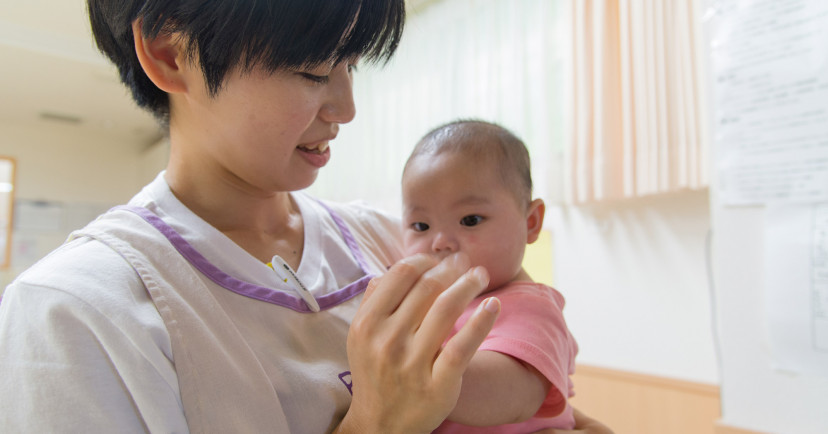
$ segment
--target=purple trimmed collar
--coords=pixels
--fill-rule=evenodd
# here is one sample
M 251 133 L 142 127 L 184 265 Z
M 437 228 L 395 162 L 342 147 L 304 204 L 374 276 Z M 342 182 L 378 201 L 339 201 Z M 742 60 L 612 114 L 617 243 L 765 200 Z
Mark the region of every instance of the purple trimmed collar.
M 164 235 L 181 255 L 195 268 L 212 281 L 228 290 L 243 296 L 288 308 L 301 313 L 313 313 L 300 296 L 257 285 L 237 279 L 222 271 L 203 256 L 177 232 L 157 215 L 145 207 L 125 205 L 113 207 L 112 211 L 123 210 L 137 214 Z M 329 309 L 349 300 L 365 291 L 368 283 L 373 276 L 368 270 L 365 259 L 353 235 L 339 216 L 325 204 L 319 202 L 329 213 L 340 231 L 354 258 L 358 263 L 365 276 L 338 290 L 316 298 L 321 310 Z

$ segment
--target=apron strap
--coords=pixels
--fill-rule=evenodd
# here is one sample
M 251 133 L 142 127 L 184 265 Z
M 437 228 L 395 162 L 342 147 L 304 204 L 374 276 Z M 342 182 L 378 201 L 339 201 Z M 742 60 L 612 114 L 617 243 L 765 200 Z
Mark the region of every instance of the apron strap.
M 191 433 L 234 432 L 239 433 L 290 432 L 280 401 L 269 379 L 254 353 L 193 266 L 174 249 L 170 241 L 140 216 L 126 210 L 112 210 L 81 230 L 72 234 L 72 238 L 83 236 L 98 240 L 111 248 L 127 261 L 140 277 L 160 314 L 169 333 L 184 413 Z

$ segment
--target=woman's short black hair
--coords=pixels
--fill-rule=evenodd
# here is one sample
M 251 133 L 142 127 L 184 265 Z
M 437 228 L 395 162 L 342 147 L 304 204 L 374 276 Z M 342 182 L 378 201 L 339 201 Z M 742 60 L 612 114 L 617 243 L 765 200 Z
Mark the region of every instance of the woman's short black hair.
M 168 121 L 169 113 L 168 95 L 156 87 L 143 72 L 134 49 L 132 22 L 141 18 L 143 36 L 154 37 L 163 32 L 176 33 L 184 36 L 188 56 L 201 66 L 210 94 L 218 93 L 228 73 L 238 66 L 246 71 L 258 66 L 272 72 L 285 68 L 312 67 L 358 56 L 369 62 L 387 61 L 396 49 L 402 35 L 405 17 L 404 0 L 86 0 L 92 31 L 99 49 L 118 67 L 121 79 L 129 88 L 138 105 L 149 110 L 161 120 Z

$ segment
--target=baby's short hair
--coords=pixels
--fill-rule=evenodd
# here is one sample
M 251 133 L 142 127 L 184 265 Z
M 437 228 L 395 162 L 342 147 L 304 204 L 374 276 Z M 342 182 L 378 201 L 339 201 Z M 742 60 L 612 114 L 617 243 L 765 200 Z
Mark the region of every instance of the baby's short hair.
M 406 162 L 403 174 L 414 159 L 422 156 L 437 155 L 446 152 L 454 152 L 463 154 L 480 161 L 490 162 L 496 165 L 503 184 L 513 191 L 517 203 L 522 206 L 528 206 L 531 201 L 532 190 L 531 163 L 528 151 L 523 141 L 506 128 L 494 123 L 475 119 L 461 119 L 438 126 L 423 136 L 417 144 Z
M 218 93 L 228 73 L 238 67 L 247 72 L 258 66 L 269 72 L 287 68 L 314 67 L 330 61 L 339 61 L 360 55 L 368 61 L 388 60 L 398 46 L 404 26 L 405 14 L 404 0 L 274 0 L 252 1 L 224 0 L 86 0 L 92 31 L 99 49 L 117 66 L 121 79 L 131 91 L 133 98 L 140 107 L 147 109 L 163 121 L 169 121 L 169 96 L 153 84 L 141 68 L 134 48 L 132 24 L 136 19 L 142 19 L 141 33 L 148 38 L 162 34 L 180 34 L 184 39 L 186 53 L 191 61 L 198 61 L 211 96 Z

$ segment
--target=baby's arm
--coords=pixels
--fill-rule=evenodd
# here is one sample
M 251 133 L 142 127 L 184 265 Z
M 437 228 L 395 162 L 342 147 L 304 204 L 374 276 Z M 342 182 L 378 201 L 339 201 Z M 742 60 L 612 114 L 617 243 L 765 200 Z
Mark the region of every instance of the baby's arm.
M 521 422 L 534 416 L 547 396 L 551 385 L 550 381 L 534 368 L 510 356 L 495 351 L 479 351 L 474 355 L 466 372 L 463 376 L 461 391 L 457 404 L 448 419 L 454 422 L 474 426 L 489 426 Z
M 549 428 L 538 431 L 532 434 L 614 434 L 611 429 L 597 420 L 590 417 L 581 412 L 577 408 L 573 408 L 575 423 L 575 428 L 571 430 Z

